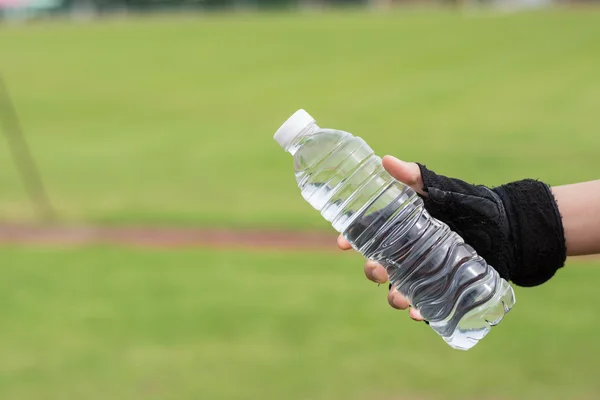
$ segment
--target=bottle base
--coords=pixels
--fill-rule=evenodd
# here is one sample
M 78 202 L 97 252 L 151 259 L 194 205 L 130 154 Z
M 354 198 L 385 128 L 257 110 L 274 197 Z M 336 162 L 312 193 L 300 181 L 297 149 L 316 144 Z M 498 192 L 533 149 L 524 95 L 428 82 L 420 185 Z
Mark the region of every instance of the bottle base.
M 442 338 L 453 348 L 460 350 L 468 350 L 473 347 L 490 332 L 492 327 L 499 324 L 504 317 L 513 307 L 516 301 L 514 291 L 510 284 L 505 280 L 499 277 L 497 291 L 493 298 L 464 315 L 451 335 Z M 431 327 L 435 330 L 435 323 L 430 323 Z

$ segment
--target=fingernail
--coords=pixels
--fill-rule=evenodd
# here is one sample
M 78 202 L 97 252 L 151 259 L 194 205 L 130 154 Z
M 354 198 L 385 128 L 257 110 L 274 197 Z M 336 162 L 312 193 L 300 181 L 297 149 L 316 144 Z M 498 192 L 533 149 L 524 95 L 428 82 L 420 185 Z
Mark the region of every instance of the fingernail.
M 400 163 L 406 166 L 410 164 L 410 163 L 406 161 L 395 157 L 395 161 L 396 160 Z
M 379 270 L 375 269 L 373 271 L 373 277 L 376 282 L 380 284 L 384 283 L 388 280 L 387 279 L 383 279 L 385 278 L 381 276 L 381 272 Z
M 400 309 L 401 308 L 400 306 L 402 305 L 397 304 L 397 301 L 401 301 L 397 295 L 393 294 L 392 295 L 392 302 L 394 306 L 394 308 Z
M 374 270 L 377 266 L 378 265 L 375 261 L 369 260 L 366 263 L 366 265 L 369 269 Z

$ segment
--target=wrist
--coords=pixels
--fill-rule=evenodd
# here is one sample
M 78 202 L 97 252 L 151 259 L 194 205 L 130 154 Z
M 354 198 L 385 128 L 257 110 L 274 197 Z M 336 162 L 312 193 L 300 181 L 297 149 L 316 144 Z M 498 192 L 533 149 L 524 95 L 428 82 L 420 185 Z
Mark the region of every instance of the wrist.
M 511 260 L 509 264 L 511 281 L 520 286 L 536 286 L 546 282 L 555 275 L 556 271 L 564 265 L 566 258 L 566 245 L 562 220 L 557 203 L 549 186 L 542 182 L 530 179 L 507 183 L 494 190 L 502 200 L 505 208 L 509 228 L 510 254 Z

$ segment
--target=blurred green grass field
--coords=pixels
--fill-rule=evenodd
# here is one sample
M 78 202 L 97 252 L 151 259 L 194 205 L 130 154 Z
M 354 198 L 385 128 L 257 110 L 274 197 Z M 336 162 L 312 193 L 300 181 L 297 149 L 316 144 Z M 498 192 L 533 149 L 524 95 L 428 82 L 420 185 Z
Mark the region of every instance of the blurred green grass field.
M 382 15 L 352 12 L 317 15 L 254 15 L 129 19 L 80 24 L 59 22 L 0 28 L 0 71 L 5 77 L 52 198 L 63 221 L 81 223 L 125 223 L 332 229 L 303 201 L 295 186 L 290 158 L 271 140 L 275 130 L 296 108 L 305 107 L 324 126 L 346 129 L 364 137 L 380 153 L 424 162 L 439 172 L 490 185 L 526 177 L 540 178 L 554 185 L 598 178 L 600 79 L 600 11 L 562 11 L 502 15 L 411 11 Z M 453 351 L 426 326 L 387 306 L 384 287 L 377 288 L 362 276 L 362 260 L 355 254 L 236 252 L 219 250 L 153 251 L 97 247 L 69 249 L 0 248 L 0 400 L 128 399 L 401 400 L 596 399 L 600 397 L 597 292 L 600 264 L 571 261 L 558 278 L 537 289 L 517 290 L 517 305 L 500 327 L 471 352 Z M 5 146 L 0 145 L 0 221 L 32 221 L 33 213 Z
M 62 218 L 72 222 L 133 223 L 164 223 L 305 228 L 327 228 L 326 224 L 300 197 L 293 180 L 291 159 L 271 140 L 275 129 L 296 109 L 304 107 L 324 126 L 346 129 L 364 137 L 380 155 L 393 154 L 405 159 L 423 162 L 440 172 L 490 186 L 525 177 L 541 178 L 554 185 L 598 177 L 600 81 L 597 74 L 600 61 L 600 9 L 509 14 L 407 11 L 381 15 L 374 13 L 279 14 L 113 20 L 88 24 L 51 23 L 0 28 L 1 67 L 53 200 Z M 20 221 L 34 217 L 5 145 L 0 146 L 0 219 Z
M 362 275 L 362 264 L 356 254 L 257 253 L 190 250 L 182 251 L 142 251 L 99 247 L 75 250 L 3 249 L 0 288 L 0 398 L 8 400 L 137 399 L 396 400 L 466 399 L 471 400 L 528 399 L 532 400 L 597 399 L 600 392 L 597 330 L 599 325 L 597 283 L 600 278 L 600 265 L 571 263 L 556 280 L 536 289 L 517 289 L 517 305 L 487 338 L 468 352 L 452 350 L 425 324 L 412 322 L 405 313 L 391 309 L 386 303 L 386 287 L 369 283 Z

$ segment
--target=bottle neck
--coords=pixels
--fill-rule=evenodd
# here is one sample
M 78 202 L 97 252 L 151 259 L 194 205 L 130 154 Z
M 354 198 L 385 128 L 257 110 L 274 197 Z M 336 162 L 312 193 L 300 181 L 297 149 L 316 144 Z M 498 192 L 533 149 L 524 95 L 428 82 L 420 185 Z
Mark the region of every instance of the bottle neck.
M 320 129 L 318 125 L 314 122 L 307 126 L 300 132 L 298 134 L 289 144 L 286 148 L 286 151 L 293 155 L 294 155 L 301 146 L 302 142 L 306 136 L 310 136 L 316 133 Z

